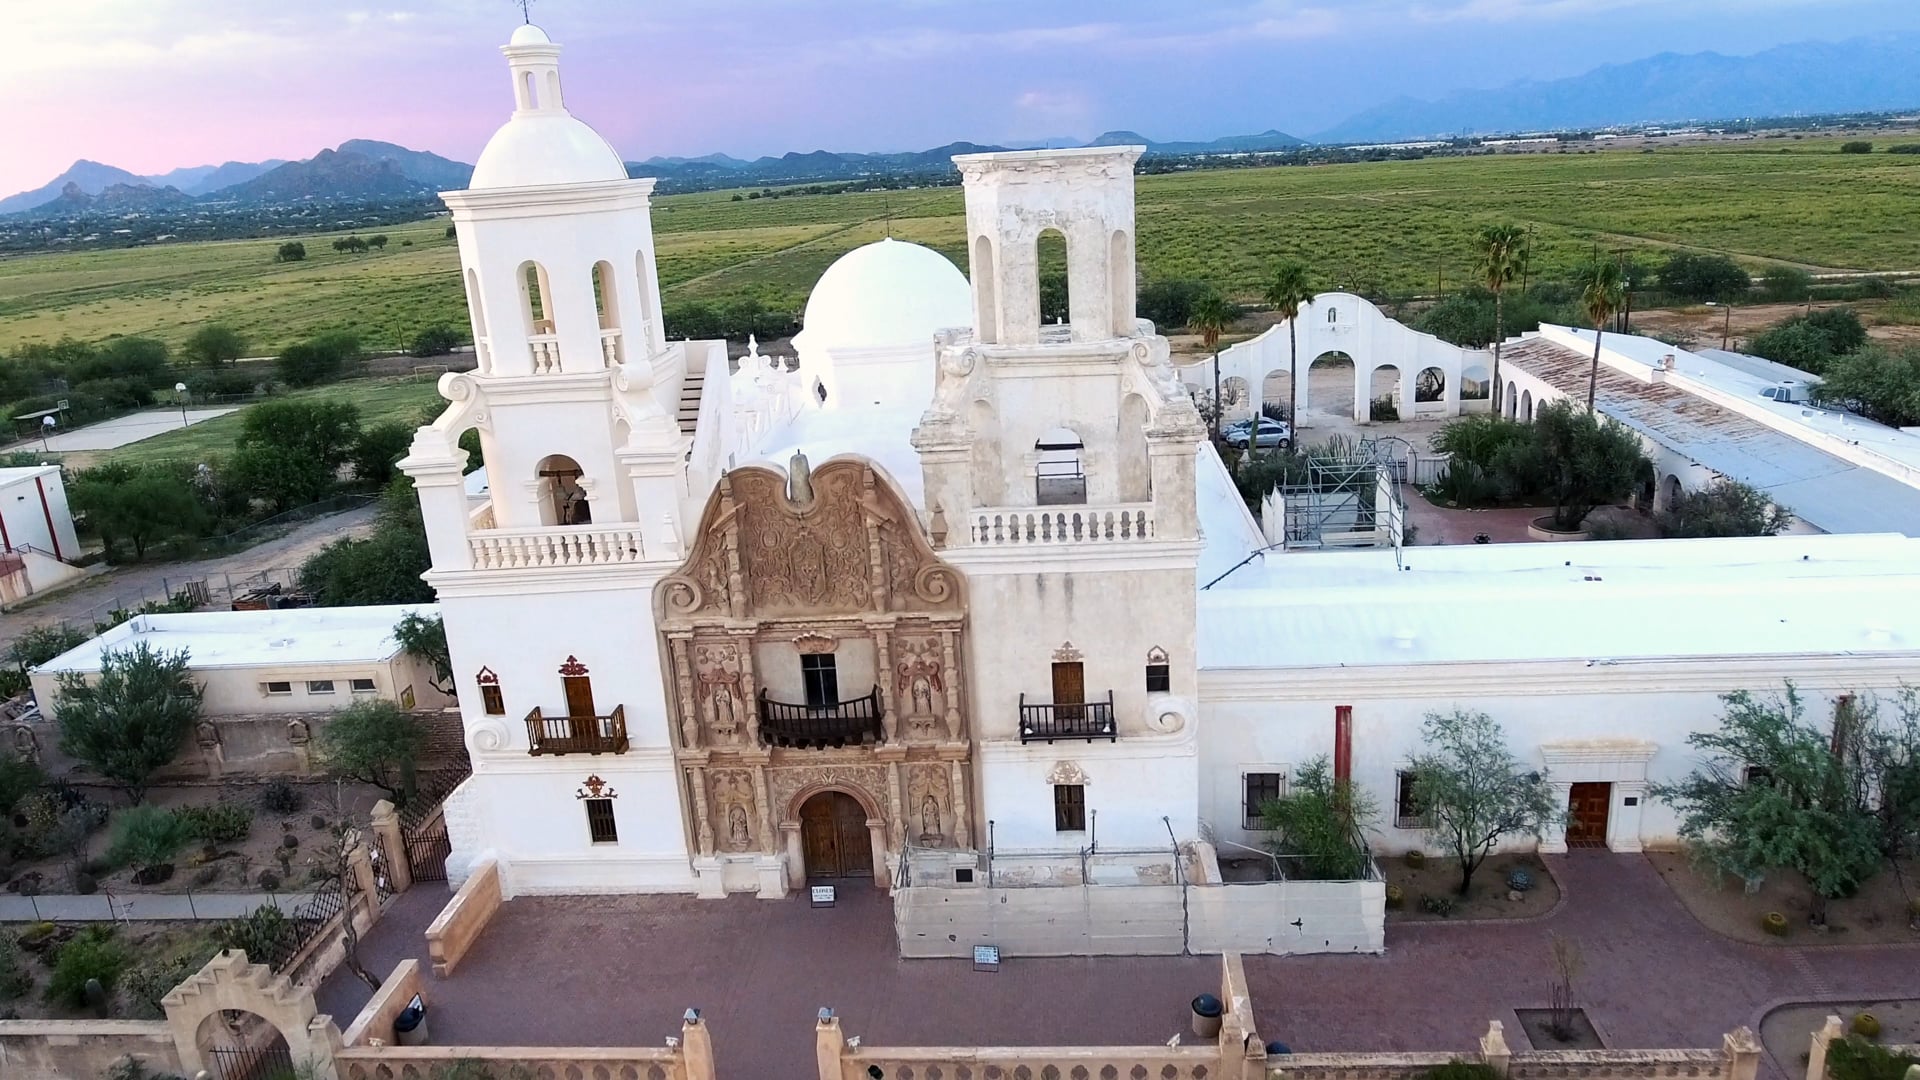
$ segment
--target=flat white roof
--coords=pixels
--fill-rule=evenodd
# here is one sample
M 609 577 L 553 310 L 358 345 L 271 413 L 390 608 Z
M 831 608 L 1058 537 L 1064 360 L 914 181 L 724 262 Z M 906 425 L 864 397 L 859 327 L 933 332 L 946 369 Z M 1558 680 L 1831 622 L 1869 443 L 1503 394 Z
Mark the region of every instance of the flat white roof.
M 292 667 L 386 662 L 400 650 L 392 629 L 409 611 L 430 617 L 438 614 L 437 604 L 288 609 L 268 611 L 215 611 L 140 615 L 33 669 L 39 673 L 99 672 L 104 651 L 127 649 L 142 641 L 157 651 L 188 652 L 190 668 Z
M 1400 564 L 1391 549 L 1327 552 L 1268 552 L 1200 594 L 1197 641 L 1202 669 L 1374 666 L 1461 662 L 1650 659 L 1823 654 L 1920 653 L 1920 540 L 1881 534 L 1419 547 L 1405 549 Z
M 58 476 L 61 466 L 48 464 L 33 466 L 0 468 L 0 487 L 5 487 L 41 476 Z

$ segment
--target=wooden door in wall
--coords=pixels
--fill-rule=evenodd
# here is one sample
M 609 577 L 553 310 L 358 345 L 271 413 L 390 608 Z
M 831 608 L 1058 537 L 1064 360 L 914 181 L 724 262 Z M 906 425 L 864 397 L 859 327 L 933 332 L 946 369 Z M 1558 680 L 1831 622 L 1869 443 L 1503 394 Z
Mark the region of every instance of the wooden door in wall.
M 569 736 L 579 746 L 591 745 L 596 732 L 596 716 L 592 691 L 589 677 L 585 675 L 562 676 L 568 719 Z
M 1083 711 L 1080 707 L 1085 701 L 1084 669 L 1082 662 L 1054 662 L 1052 666 L 1053 700 L 1056 718 L 1062 720 L 1081 720 Z
M 865 812 L 857 800 L 842 792 L 823 792 L 812 797 L 802 806 L 800 814 L 803 847 L 807 878 L 873 877 L 872 852 Z
M 1611 783 L 1573 783 L 1570 787 L 1566 835 L 1568 847 L 1606 847 L 1611 795 Z

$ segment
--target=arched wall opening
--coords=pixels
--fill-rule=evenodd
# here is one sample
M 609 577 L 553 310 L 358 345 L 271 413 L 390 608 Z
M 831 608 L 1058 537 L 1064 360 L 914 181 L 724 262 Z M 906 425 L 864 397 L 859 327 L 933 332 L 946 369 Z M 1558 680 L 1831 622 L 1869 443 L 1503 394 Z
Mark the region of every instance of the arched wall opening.
M 590 524 L 592 519 L 590 503 L 583 483 L 584 473 L 578 463 L 569 456 L 555 454 L 542 459 L 536 467 L 537 493 L 542 524 L 549 526 Z M 489 484 L 496 484 L 503 479 L 489 476 Z
M 618 365 L 624 358 L 624 337 L 618 304 L 618 283 L 612 264 L 604 260 L 595 264 L 592 271 L 592 283 L 605 363 L 609 366 Z
M 1151 500 L 1151 466 L 1145 433 L 1148 420 L 1148 407 L 1144 398 L 1137 394 L 1129 394 L 1121 401 L 1118 429 L 1118 491 L 1120 502 L 1143 503 Z
M 1135 274 L 1132 245 L 1128 233 L 1123 230 L 1117 230 L 1111 234 L 1108 262 L 1108 282 L 1112 303 L 1112 333 L 1120 338 L 1132 336 L 1135 317 Z
M 475 346 L 477 367 L 482 374 L 491 374 L 493 365 L 483 298 L 476 269 L 469 268 L 466 273 L 466 282 L 470 321 Z
M 1373 369 L 1368 375 L 1367 392 L 1367 414 L 1370 419 L 1387 420 L 1397 420 L 1412 415 L 1412 403 L 1401 401 L 1399 393 L 1402 375 L 1399 368 L 1392 364 L 1383 364 Z
M 1519 409 L 1519 418 L 1530 423 L 1534 418 L 1534 405 L 1530 389 L 1522 392 Z
M 1300 412 L 1321 412 L 1333 415 L 1350 417 L 1354 415 L 1354 401 L 1355 383 L 1353 358 L 1344 352 L 1336 350 L 1322 353 L 1310 362 L 1300 401 Z
M 1518 390 L 1515 382 L 1509 381 L 1506 385 L 1504 401 L 1505 405 L 1505 416 L 1509 419 L 1516 419 L 1518 414 Z
M 1668 474 L 1663 482 L 1664 504 L 1659 508 L 1663 511 L 1671 514 L 1684 498 L 1684 489 L 1677 475 Z
M 1035 284 L 1041 325 L 1063 324 L 1069 320 L 1072 308 L 1069 281 L 1070 252 L 1066 236 L 1058 229 L 1049 228 L 1041 231 L 1036 239 Z
M 519 105 L 522 110 L 533 110 L 538 108 L 538 100 L 536 78 L 533 72 L 527 71 L 522 74 L 519 89 Z
M 1042 505 L 1084 504 L 1087 500 L 1087 484 L 1083 461 L 1084 443 L 1077 433 L 1065 427 L 1057 427 L 1047 431 L 1035 444 L 1035 474 L 1036 504 Z
M 653 297 L 652 276 L 649 271 L 647 253 L 643 250 L 636 252 L 634 259 L 637 286 L 641 309 L 639 313 L 642 329 L 651 337 L 657 328 L 663 329 L 659 320 L 659 313 L 653 308 Z
M 211 1012 L 202 1019 L 195 1031 L 194 1040 L 203 1065 L 215 1077 L 292 1076 L 296 1067 L 287 1037 L 265 1018 L 248 1010 L 226 1009 Z
M 1428 367 L 1420 370 L 1415 376 L 1414 399 L 1416 403 L 1437 403 L 1444 400 L 1446 389 L 1446 374 L 1440 367 Z
M 530 336 L 552 335 L 555 331 L 551 311 L 549 307 L 551 292 L 546 269 L 540 263 L 529 261 L 521 265 L 518 276 L 526 334 Z
M 969 427 L 974 437 L 971 458 L 975 504 L 983 506 L 1000 506 L 1006 504 L 1007 488 L 1001 453 L 998 415 L 991 403 L 983 399 L 975 399 L 969 407 Z
M 1275 369 L 1267 372 L 1262 381 L 1260 411 L 1264 415 L 1283 420 L 1291 420 L 1290 410 L 1294 407 L 1293 390 L 1293 378 L 1290 371 L 1283 369 Z
M 563 100 L 561 92 L 560 79 L 557 69 L 547 73 L 547 95 L 544 101 L 544 107 L 552 109 L 558 109 L 563 107 Z
M 1258 411 L 1258 403 L 1253 400 L 1250 386 L 1247 379 L 1236 375 L 1224 378 L 1221 383 L 1220 413 L 1223 424 L 1247 418 Z
M 1489 369 L 1484 365 L 1477 364 L 1466 368 L 1461 372 L 1460 389 L 1461 400 L 1488 400 L 1491 396 L 1493 388 Z
M 997 307 L 994 251 L 991 239 L 984 235 L 976 238 L 972 247 L 970 267 L 976 305 L 976 321 L 975 336 L 980 342 L 989 344 L 997 342 Z

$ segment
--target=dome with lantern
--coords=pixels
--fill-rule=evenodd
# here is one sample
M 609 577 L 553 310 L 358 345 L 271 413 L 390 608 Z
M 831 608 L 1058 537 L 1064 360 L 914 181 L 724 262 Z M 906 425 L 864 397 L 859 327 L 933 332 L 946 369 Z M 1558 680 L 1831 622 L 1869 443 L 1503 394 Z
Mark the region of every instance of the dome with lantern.
M 558 59 L 561 49 L 536 25 L 519 26 L 501 52 L 507 56 L 513 80 L 516 108 L 511 118 L 489 141 L 476 163 L 469 189 L 489 189 L 563 185 L 627 180 L 628 175 L 622 156 L 590 126 L 567 112 L 561 92 Z

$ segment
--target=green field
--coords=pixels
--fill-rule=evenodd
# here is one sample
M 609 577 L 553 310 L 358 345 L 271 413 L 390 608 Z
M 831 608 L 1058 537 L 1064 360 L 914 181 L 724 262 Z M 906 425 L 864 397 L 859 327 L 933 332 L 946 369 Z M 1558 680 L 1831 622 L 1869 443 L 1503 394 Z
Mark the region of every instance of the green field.
M 292 401 L 312 400 L 345 401 L 358 407 L 364 428 L 388 421 L 421 422 L 446 405 L 436 392 L 437 375 L 401 377 L 357 379 L 276 396 L 275 400 Z M 74 453 L 66 456 L 88 465 L 112 461 L 186 460 L 198 463 L 231 453 L 242 428 L 243 410 L 107 451 Z
M 1141 177 L 1138 186 L 1139 265 L 1145 278 L 1200 277 L 1251 299 L 1265 270 L 1282 255 L 1302 258 L 1322 283 L 1404 294 L 1457 287 L 1469 272 L 1469 238 L 1484 223 L 1507 220 L 1535 226 L 1535 271 L 1549 277 L 1583 260 L 1594 247 L 1656 249 L 1679 246 L 1729 253 L 1756 269 L 1777 261 L 1819 270 L 1920 271 L 1920 155 L 1842 155 L 1832 140 L 1781 140 L 1648 152 L 1616 151 L 1194 172 Z M 168 245 L 120 251 L 44 254 L 0 260 L 0 353 L 27 342 L 145 333 L 176 343 L 205 321 L 226 321 L 250 335 L 256 351 L 267 352 L 318 330 L 348 327 L 374 347 L 401 345 L 427 324 L 467 325 L 454 245 L 444 238 L 444 220 L 384 229 L 392 241 L 384 252 L 345 256 L 331 251 L 330 236 L 307 237 L 307 262 L 273 264 L 274 240 Z M 929 244 L 962 262 L 963 200 L 958 188 L 736 200 L 729 191 L 664 197 L 656 201 L 659 268 L 666 303 L 752 296 L 774 309 L 796 310 L 819 273 L 845 250 L 887 234 Z

